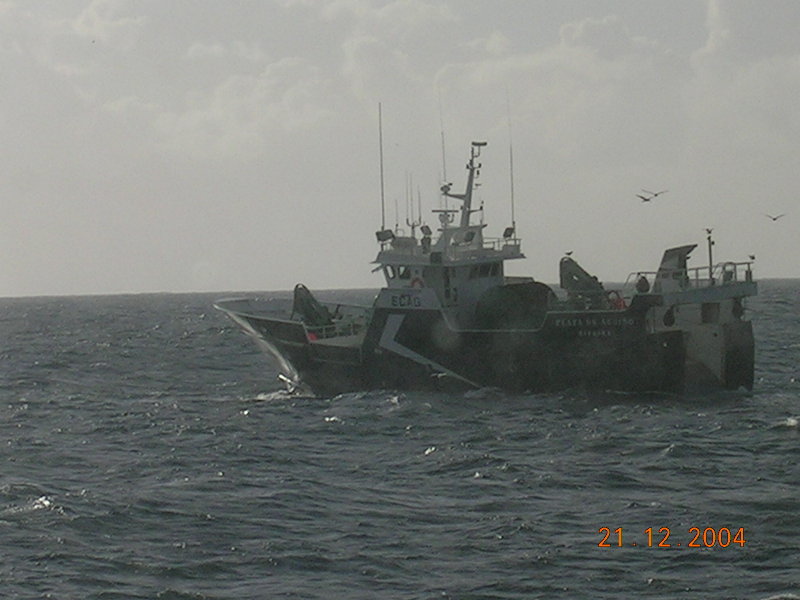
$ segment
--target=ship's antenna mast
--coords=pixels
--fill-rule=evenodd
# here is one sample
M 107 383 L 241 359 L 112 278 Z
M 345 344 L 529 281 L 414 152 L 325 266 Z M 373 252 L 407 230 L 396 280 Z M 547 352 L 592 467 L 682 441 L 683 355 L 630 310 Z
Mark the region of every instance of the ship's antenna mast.
M 410 202 L 409 198 L 410 192 L 410 174 L 407 170 L 405 173 L 405 211 L 406 213 L 405 218 L 406 222 L 410 227 L 409 216 L 409 208 Z M 411 218 L 413 221 L 413 213 Z
M 488 144 L 484 142 L 473 141 L 471 145 L 471 152 L 470 159 L 466 167 L 468 171 L 468 178 L 464 194 L 450 193 L 451 184 L 446 184 L 442 186 L 441 190 L 445 197 L 451 197 L 462 200 L 460 227 L 463 228 L 469 227 L 471 213 L 476 211 L 472 209 L 472 199 L 474 188 L 476 187 L 475 180 L 479 173 L 481 167 L 481 163 L 476 163 L 476 159 L 479 158 L 481 149 Z
M 516 238 L 515 207 L 514 184 L 513 142 L 512 137 L 511 115 L 509 95 L 508 88 L 506 88 L 506 99 L 508 124 L 509 146 L 510 181 L 510 194 L 511 208 L 512 228 L 514 231 L 514 235 Z
M 412 237 L 414 237 L 416 227 L 420 227 L 422 225 L 421 194 L 417 188 L 418 206 L 416 217 L 414 211 L 413 175 L 408 174 L 407 183 L 407 210 L 406 223 L 410 228 Z
M 442 104 L 441 89 L 439 89 L 439 106 L 440 128 L 441 141 L 442 163 L 442 183 L 447 185 L 446 162 L 445 133 L 444 129 Z M 444 208 L 447 209 L 447 195 L 444 195 Z
M 385 202 L 384 179 L 384 169 L 383 146 L 382 123 L 382 107 L 380 102 L 378 103 L 379 133 L 380 180 L 381 204 L 381 230 L 385 230 Z
M 714 285 L 713 262 L 713 247 L 715 243 L 712 238 L 712 228 L 706 228 L 708 249 L 709 271 L 709 280 L 711 285 Z
M 405 200 L 406 206 L 406 223 L 411 229 L 411 234 L 413 238 L 415 225 L 414 218 L 413 196 L 412 185 L 413 178 L 410 172 L 406 172 L 406 196 Z
M 418 185 L 417 189 L 418 205 L 418 219 L 419 223 L 417 223 L 421 226 L 423 221 L 421 203 L 421 192 Z

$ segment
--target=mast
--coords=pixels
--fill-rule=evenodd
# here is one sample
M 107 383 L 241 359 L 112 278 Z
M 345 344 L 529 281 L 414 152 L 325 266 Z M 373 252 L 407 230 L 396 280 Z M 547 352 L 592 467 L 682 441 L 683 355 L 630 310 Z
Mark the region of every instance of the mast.
M 510 177 L 510 193 L 511 209 L 512 227 L 516 233 L 515 212 L 514 182 L 513 150 L 513 146 L 510 142 L 509 147 Z
M 481 165 L 475 162 L 480 155 L 481 148 L 487 145 L 487 142 L 481 142 L 473 141 L 471 147 L 471 154 L 470 159 L 467 165 L 468 174 L 468 178 L 464 194 L 454 194 L 449 192 L 450 184 L 446 184 L 442 187 L 442 191 L 445 196 L 462 200 L 460 227 L 463 228 L 469 227 L 470 216 L 472 212 L 472 196 L 474 185 L 474 180 L 479 170 Z
M 711 285 L 714 285 L 713 262 L 713 250 L 714 242 L 711 235 L 713 230 L 710 228 L 706 228 L 708 249 L 709 273 L 709 280 Z
M 511 123 L 510 102 L 508 88 L 506 88 L 507 113 L 508 123 L 509 147 L 510 182 L 511 219 L 513 224 L 511 224 L 516 236 L 515 209 L 514 184 L 514 174 L 513 151 L 512 128 Z
M 384 179 L 383 141 L 382 130 L 382 107 L 380 101 L 378 105 L 379 131 L 379 144 L 380 178 L 381 208 L 381 231 L 385 230 L 385 202 Z
M 468 227 L 471 213 L 472 196 L 474 185 L 474 179 L 476 170 L 475 163 L 475 157 L 480 154 L 479 146 L 476 146 L 476 142 L 472 142 L 470 160 L 467 167 L 468 171 L 468 178 L 465 193 L 463 196 L 463 201 L 460 225 L 463 228 Z
M 445 136 L 442 105 L 441 90 L 439 88 L 439 110 L 440 126 L 441 142 L 442 164 L 442 180 L 443 184 L 447 185 L 446 157 L 445 144 Z M 444 207 L 447 211 L 447 197 L 445 194 L 444 199 Z

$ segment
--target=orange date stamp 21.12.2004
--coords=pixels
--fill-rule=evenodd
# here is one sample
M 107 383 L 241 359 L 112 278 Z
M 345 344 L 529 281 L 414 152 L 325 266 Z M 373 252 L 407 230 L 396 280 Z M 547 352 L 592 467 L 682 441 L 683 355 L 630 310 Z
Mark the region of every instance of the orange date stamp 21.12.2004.
M 655 528 L 651 527 L 644 529 L 642 533 L 633 535 L 623 534 L 623 528 L 599 527 L 598 532 L 601 538 L 597 545 L 602 548 L 637 547 L 657 547 L 661 548 L 682 547 L 690 548 L 735 547 L 744 547 L 746 543 L 745 531 L 743 527 L 736 528 L 722 527 L 691 527 L 686 531 L 677 532 L 668 527 Z

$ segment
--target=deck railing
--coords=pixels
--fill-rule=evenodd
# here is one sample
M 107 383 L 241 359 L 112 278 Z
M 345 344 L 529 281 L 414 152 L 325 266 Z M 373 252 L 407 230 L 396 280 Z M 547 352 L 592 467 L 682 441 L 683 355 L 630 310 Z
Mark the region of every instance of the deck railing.
M 707 266 L 682 269 L 661 269 L 657 271 L 642 271 L 631 273 L 628 277 L 623 288 L 627 297 L 636 293 L 659 292 L 663 281 L 678 281 L 680 289 L 698 289 L 716 286 L 722 286 L 744 281 L 749 282 L 753 280 L 752 267 L 752 261 L 741 262 L 722 262 L 711 267 Z
M 512 248 L 518 252 L 521 246 L 521 238 L 511 237 L 513 238 L 483 238 L 483 248 L 489 250 L 502 251 L 508 247 Z
M 320 326 L 313 326 L 304 324 L 309 339 L 321 339 L 350 336 L 356 335 L 364 329 L 370 309 L 365 307 L 345 304 L 330 304 L 324 303 L 329 310 L 333 320 L 332 324 Z

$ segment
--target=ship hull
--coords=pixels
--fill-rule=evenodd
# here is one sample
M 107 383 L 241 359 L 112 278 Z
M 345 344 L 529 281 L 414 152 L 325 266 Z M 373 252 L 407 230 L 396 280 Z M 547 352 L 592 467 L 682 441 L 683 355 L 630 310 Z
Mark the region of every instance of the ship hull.
M 651 391 L 681 392 L 686 384 L 686 347 L 682 331 L 648 333 L 645 324 L 646 306 L 635 306 L 623 311 L 559 311 L 547 313 L 537 328 L 458 329 L 452 326 L 444 309 L 426 306 L 422 291 L 403 294 L 412 301 L 392 304 L 391 298 L 382 303 L 380 298 L 362 335 L 349 338 L 336 337 L 316 339 L 301 322 L 248 314 L 231 314 L 231 310 L 221 306 L 256 339 L 278 366 L 281 378 L 292 388 L 306 390 L 321 396 L 367 389 L 445 390 L 492 387 L 514 392 L 546 392 L 574 388 L 639 392 Z
M 616 311 L 585 313 L 557 312 L 548 314 L 538 329 L 459 330 L 450 326 L 446 315 L 439 311 L 377 311 L 365 340 L 364 365 L 370 383 L 378 387 L 399 388 L 407 386 L 410 372 L 415 371 L 414 382 L 427 387 L 458 382 L 474 387 L 495 387 L 516 392 L 552 391 L 574 387 L 631 391 L 677 391 L 683 388 L 685 356 L 681 332 L 646 333 L 642 318 L 634 313 Z

